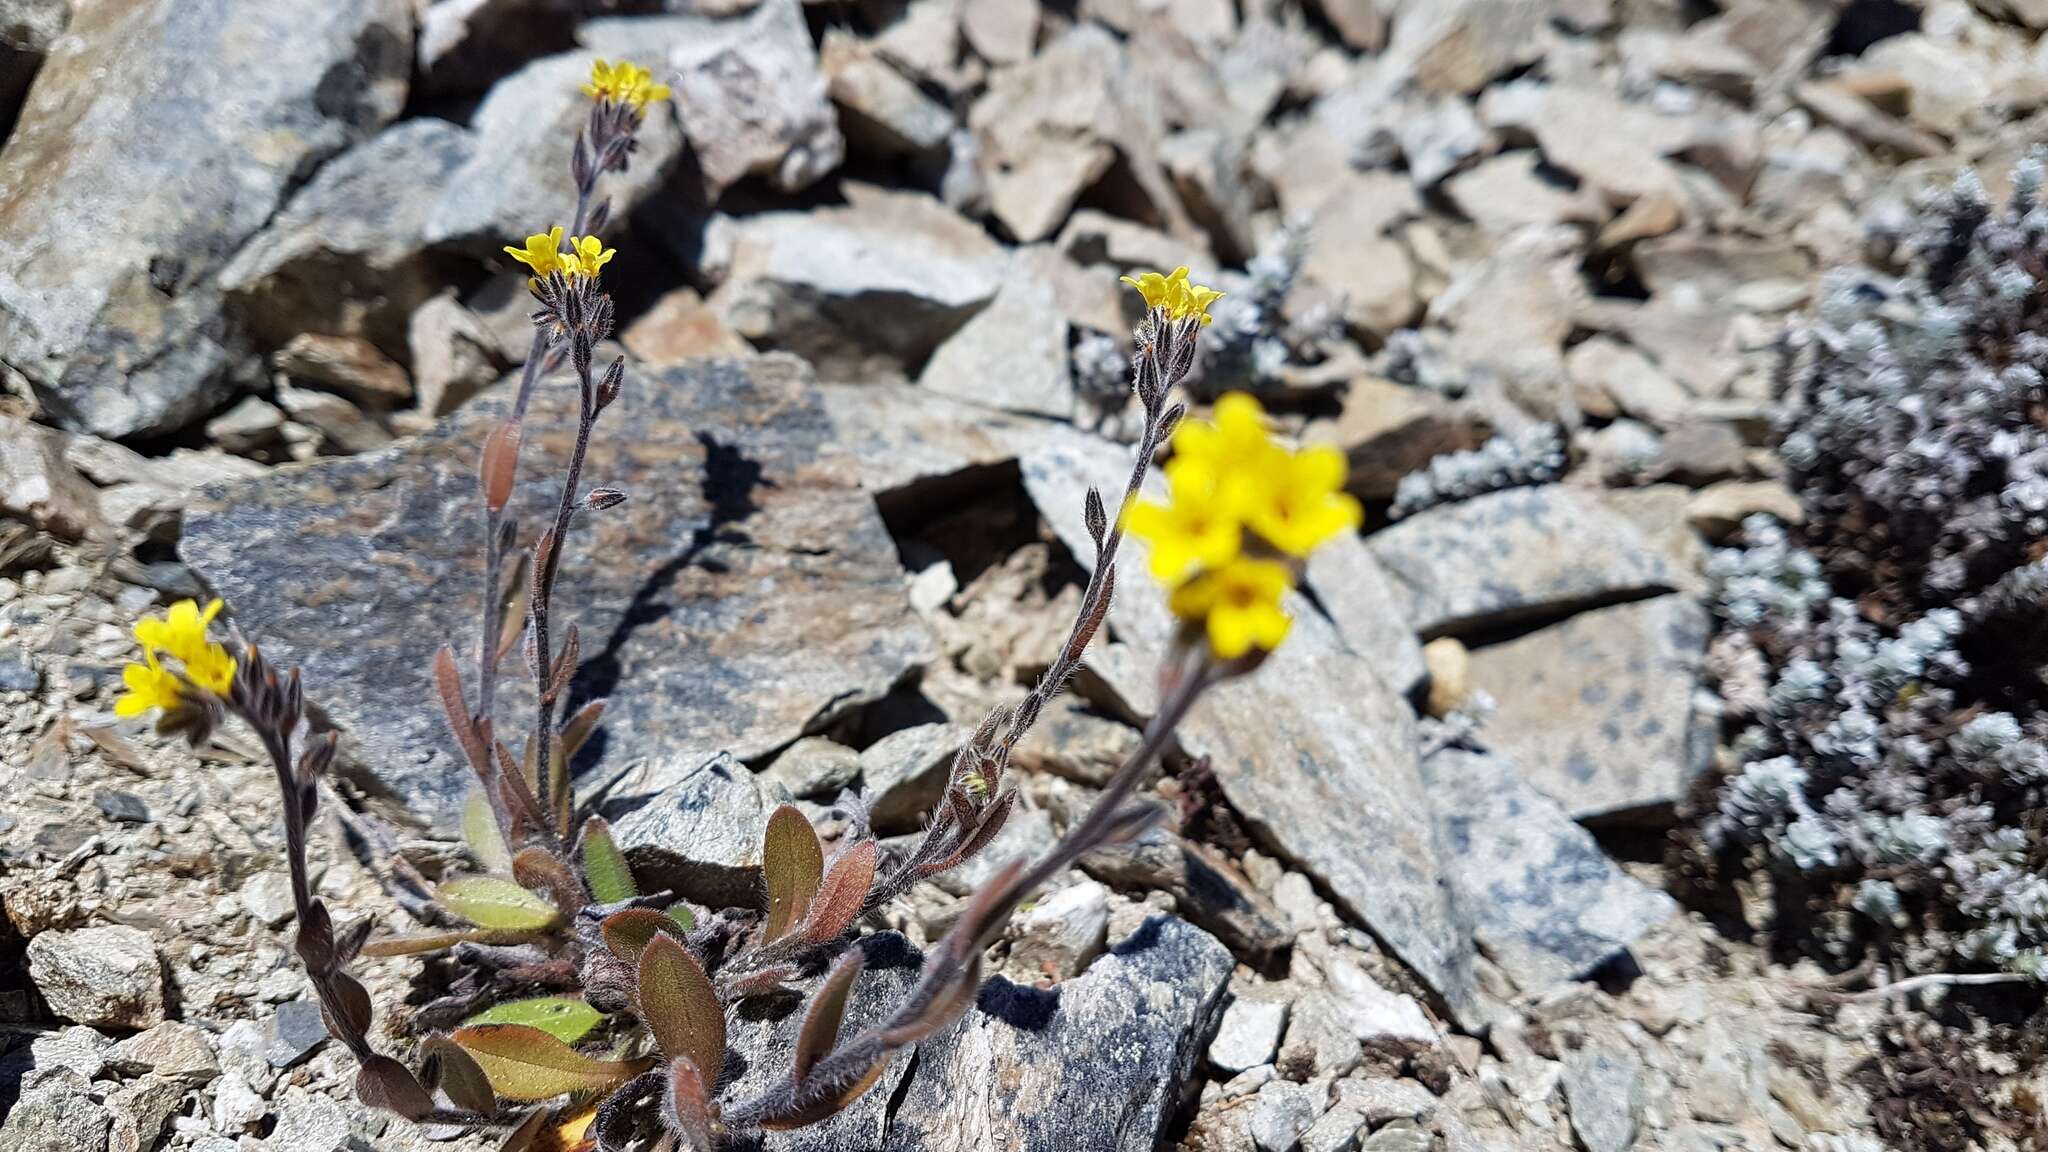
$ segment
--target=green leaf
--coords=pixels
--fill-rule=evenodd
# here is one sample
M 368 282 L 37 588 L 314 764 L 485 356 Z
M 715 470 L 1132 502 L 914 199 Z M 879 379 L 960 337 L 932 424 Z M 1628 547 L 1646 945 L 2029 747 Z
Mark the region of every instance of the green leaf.
M 639 960 L 638 984 L 640 1013 L 662 1052 L 671 1058 L 687 1058 L 701 1071 L 708 1090 L 715 1092 L 724 1060 L 726 1037 L 724 1011 L 703 968 L 681 943 L 667 934 L 653 936 Z
M 494 1006 L 465 1020 L 466 1025 L 497 1024 L 518 1024 L 537 1028 L 568 1044 L 575 1044 L 602 1021 L 603 1015 L 584 1001 L 565 997 L 538 997 L 507 1002 Z
M 472 786 L 466 796 L 462 817 L 462 828 L 464 839 L 482 866 L 489 872 L 506 872 L 510 870 L 511 856 L 487 796 L 478 786 Z
M 772 813 L 764 834 L 763 865 L 768 904 L 762 939 L 772 941 L 780 938 L 801 922 L 820 886 L 824 867 L 822 846 L 810 821 L 793 805 L 783 804 Z
M 442 884 L 439 889 L 440 902 L 454 912 L 480 927 L 513 930 L 531 930 L 549 927 L 560 918 L 557 910 L 539 896 L 509 879 L 490 876 L 460 878 Z
M 669 907 L 666 911 L 667 915 L 686 932 L 695 928 L 695 917 L 693 912 L 686 904 L 678 903 Z
M 653 1066 L 653 1060 L 602 1061 L 578 1052 L 543 1030 L 519 1024 L 488 1024 L 459 1028 L 451 1038 L 469 1052 L 483 1070 L 498 1095 L 516 1101 L 539 1101 L 572 1092 L 601 1091 L 615 1086 Z
M 600 904 L 611 904 L 638 896 L 638 890 L 629 866 L 610 834 L 608 823 L 598 817 L 591 817 L 584 826 L 582 836 L 582 862 L 585 880 L 594 901 Z

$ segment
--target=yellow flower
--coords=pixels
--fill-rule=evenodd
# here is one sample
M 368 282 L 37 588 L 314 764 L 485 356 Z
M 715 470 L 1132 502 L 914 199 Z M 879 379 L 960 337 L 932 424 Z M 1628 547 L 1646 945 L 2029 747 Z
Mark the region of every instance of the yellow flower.
M 1236 660 L 1255 647 L 1270 652 L 1283 641 L 1292 624 L 1281 603 L 1292 582 L 1289 568 L 1281 562 L 1242 556 L 1225 565 L 1205 572 L 1175 590 L 1170 597 L 1171 610 L 1182 619 L 1202 622 L 1213 654 L 1223 660 Z
M 561 255 L 561 263 L 565 274 L 573 276 L 590 277 L 598 276 L 603 266 L 612 260 L 616 253 L 614 249 L 604 248 L 601 241 L 592 235 L 571 238 L 569 251 Z
M 671 91 L 667 85 L 654 83 L 651 72 L 628 61 L 621 61 L 614 65 L 598 58 L 593 64 L 590 81 L 582 86 L 583 92 L 595 99 L 631 106 L 636 112 L 643 111 L 648 103 L 670 99 Z
M 569 272 L 561 246 L 563 229 L 558 224 L 545 233 L 527 236 L 523 249 L 506 246 L 503 250 L 515 260 L 528 266 L 533 272 L 535 278 L 544 278 L 557 271 Z
M 127 691 L 115 701 L 115 712 L 118 717 L 131 718 L 156 708 L 174 710 L 180 702 L 183 684 L 176 675 L 162 668 L 154 653 L 145 651 L 145 664 L 129 663 L 123 667 L 123 681 Z
M 1240 511 L 1257 498 L 1262 481 L 1285 451 L 1268 433 L 1264 412 L 1256 399 L 1245 393 L 1231 392 L 1218 400 L 1213 410 L 1214 421 L 1183 420 L 1172 437 L 1175 463 L 1185 460 L 1201 466 L 1221 480 L 1226 502 Z
M 1203 326 L 1208 325 L 1212 319 L 1207 313 L 1207 308 L 1223 296 L 1222 292 L 1189 283 L 1187 266 L 1180 266 L 1166 276 L 1156 272 L 1145 272 L 1136 278 L 1125 276 L 1120 279 L 1138 290 L 1150 310 L 1164 310 L 1169 320 L 1178 321 L 1195 316 Z
M 202 610 L 196 602 L 188 599 L 174 603 L 163 617 L 145 617 L 134 626 L 134 635 L 143 648 L 147 667 L 130 663 L 124 670 L 124 681 L 137 692 L 136 676 L 155 682 L 161 677 L 177 678 L 162 670 L 156 657 L 166 653 L 181 662 L 186 678 L 214 695 L 226 696 L 237 664 L 222 645 L 208 640 L 207 627 L 223 608 L 222 600 L 214 599 Z
M 1176 459 L 1166 467 L 1170 493 L 1169 502 L 1140 501 L 1126 515 L 1127 531 L 1151 545 L 1150 567 L 1156 578 L 1171 584 L 1184 578 L 1192 568 L 1212 568 L 1228 563 L 1240 553 L 1242 539 L 1239 519 L 1223 498 L 1218 475 L 1201 461 Z
M 1359 502 L 1342 489 L 1347 469 L 1346 459 L 1340 450 L 1326 445 L 1276 453 L 1254 487 L 1257 494 L 1246 507 L 1246 521 L 1251 530 L 1271 546 L 1292 557 L 1306 557 L 1314 548 L 1343 532 L 1357 529 L 1364 517 Z

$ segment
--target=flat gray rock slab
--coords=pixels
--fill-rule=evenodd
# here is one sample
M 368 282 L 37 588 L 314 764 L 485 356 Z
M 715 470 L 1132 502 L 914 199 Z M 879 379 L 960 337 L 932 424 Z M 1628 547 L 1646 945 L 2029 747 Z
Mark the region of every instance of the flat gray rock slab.
M 1305 582 L 1334 624 L 1346 648 L 1369 661 L 1388 686 L 1405 695 L 1419 686 L 1426 674 L 1420 644 L 1413 628 L 1401 611 L 1402 599 L 1396 594 L 1391 579 L 1361 538 L 1349 534 L 1330 541 L 1310 556 Z
M 885 693 L 903 674 L 933 657 L 933 640 L 908 603 L 904 573 L 873 501 L 848 480 L 841 435 L 823 409 L 807 368 L 789 357 L 772 356 L 628 371 L 622 399 L 602 418 L 585 479 L 628 491 L 627 503 L 581 521 L 570 536 L 557 595 L 555 636 L 578 623 L 583 643 L 572 696 L 609 698 L 609 709 L 582 762 L 584 780 L 605 780 L 637 764 L 614 796 L 658 793 L 721 751 L 752 760 L 797 739 L 812 723 Z M 474 640 L 480 593 L 476 465 L 482 441 L 510 403 L 502 385 L 414 441 L 373 453 L 207 490 L 188 513 L 182 556 L 227 599 L 238 622 L 278 665 L 304 665 L 307 694 L 345 730 L 344 751 L 404 801 L 445 826 L 452 824 L 470 779 L 433 696 L 430 660 L 443 642 L 465 654 Z M 573 428 L 573 388 L 553 381 L 540 388 L 528 420 L 522 483 L 514 498 L 527 541 L 552 510 Z M 530 723 L 530 690 L 516 655 L 503 671 L 500 716 L 508 737 L 523 738 Z
M 1414 713 L 1365 658 L 1347 649 L 1334 628 L 1298 594 L 1288 604 L 1296 623 L 1285 644 L 1253 675 L 1225 684 L 1200 701 L 1180 729 L 1179 740 L 1190 755 L 1207 756 L 1226 797 L 1254 833 L 1283 857 L 1324 884 L 1346 912 L 1373 930 L 1465 1019 L 1480 1011 L 1473 981 L 1470 930 L 1457 919 L 1437 853 L 1434 825 L 1418 771 Z M 1128 477 L 1130 449 L 1077 432 L 1034 448 L 1021 460 L 1025 486 L 1040 511 L 1075 556 L 1093 555 L 1082 512 L 1084 490 L 1093 483 L 1112 501 Z M 1094 668 L 1133 707 L 1145 700 L 1174 627 L 1161 587 L 1149 577 L 1143 541 L 1126 540 L 1119 564 L 1119 586 L 1109 626 L 1136 659 L 1105 661 Z
M 1422 774 L 1436 818 L 1440 850 L 1462 911 L 1471 919 L 1478 944 L 1527 993 L 1584 978 L 1677 910 L 1672 898 L 1627 876 L 1559 805 L 1530 786 L 1504 757 L 1447 747 L 1422 760 Z
M 1370 550 L 1390 576 L 1403 615 L 1423 638 L 1458 635 L 1671 588 L 1678 579 L 1663 555 L 1634 524 L 1605 506 L 1597 497 L 1560 484 L 1504 490 L 1423 511 L 1367 538 Z
M 768 818 L 775 804 L 754 774 L 742 763 L 721 752 L 658 793 L 636 804 L 619 817 L 613 829 L 615 842 L 625 852 L 641 887 L 648 892 L 668 888 L 680 897 L 714 907 L 757 906 L 763 840 Z
M 1472 653 L 1471 685 L 1492 695 L 1499 705 L 1480 737 L 1491 749 L 1505 755 L 1537 789 L 1558 801 L 1576 819 L 1613 816 L 1672 803 L 1682 792 L 1694 766 L 1692 698 L 1709 629 L 1706 609 L 1688 596 L 1672 595 L 1586 612 L 1514 640 Z
M 1057 1149 L 1061 1152 L 1152 1152 L 1167 1120 L 1176 1113 L 1221 1019 L 1233 960 L 1222 944 L 1178 918 L 1153 917 L 1076 977 L 1048 989 L 1023 988 L 999 978 L 984 983 L 975 1006 L 955 1025 L 924 1042 L 883 1146 L 890 1152 L 957 1152 L 968 1149 Z

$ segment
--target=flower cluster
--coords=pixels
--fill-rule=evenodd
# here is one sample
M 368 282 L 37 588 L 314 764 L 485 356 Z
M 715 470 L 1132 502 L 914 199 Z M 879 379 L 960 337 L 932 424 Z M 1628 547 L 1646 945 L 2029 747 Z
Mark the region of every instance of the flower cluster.
M 1242 658 L 1255 649 L 1269 652 L 1285 638 L 1291 622 L 1281 604 L 1301 562 L 1321 543 L 1362 523 L 1362 508 L 1343 488 L 1347 463 L 1342 453 L 1329 445 L 1290 449 L 1270 436 L 1260 404 L 1246 393 L 1230 393 L 1217 402 L 1214 422 L 1186 421 L 1173 434 L 1174 455 L 1165 468 L 1170 498 L 1165 502 L 1140 501 L 1127 515 L 1128 531 L 1151 544 L 1152 573 L 1172 589 L 1170 606 L 1182 620 L 1203 625 L 1212 653 L 1225 661 Z
M 630 107 L 637 113 L 643 110 L 650 103 L 670 99 L 670 86 L 653 82 L 652 72 L 629 61 L 612 64 L 600 58 L 593 63 L 591 78 L 582 88 L 584 93 L 599 101 Z
M 222 645 L 209 639 L 206 628 L 222 609 L 222 600 L 214 599 L 202 610 L 194 600 L 183 600 L 172 605 L 164 617 L 145 617 L 134 626 L 134 634 L 142 649 L 144 660 L 127 664 L 122 671 L 126 691 L 116 700 L 116 715 L 125 718 L 137 716 L 155 708 L 173 712 L 185 698 L 187 687 L 192 685 L 221 698 L 228 694 L 237 664 Z M 162 660 L 166 655 L 176 661 L 176 667 L 167 667 Z
M 593 279 L 599 276 L 604 266 L 614 258 L 616 251 L 605 247 L 596 236 L 571 237 L 565 250 L 562 245 L 563 228 L 557 224 L 545 233 L 528 235 L 523 247 L 505 247 L 504 251 L 517 261 L 528 266 L 537 280 L 557 273 L 570 279 Z
M 1193 319 L 1205 327 L 1213 320 L 1206 310 L 1225 293 L 1189 282 L 1189 268 L 1180 265 L 1171 273 L 1146 272 L 1135 278 L 1127 276 L 1120 278 L 1140 292 L 1150 310 L 1164 313 L 1168 320 L 1176 322 Z

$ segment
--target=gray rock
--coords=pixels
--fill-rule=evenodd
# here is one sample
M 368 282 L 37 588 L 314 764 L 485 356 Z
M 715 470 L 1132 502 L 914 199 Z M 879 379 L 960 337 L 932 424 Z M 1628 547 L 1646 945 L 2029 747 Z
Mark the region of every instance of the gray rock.
M 1391 689 L 1403 695 L 1411 694 L 1426 674 L 1420 643 L 1405 617 L 1401 615 L 1388 575 L 1361 539 L 1348 535 L 1329 541 L 1310 556 L 1304 581 L 1335 626 L 1346 648 L 1368 662 Z
M 1583 613 L 1562 623 L 1472 654 L 1472 684 L 1495 697 L 1499 707 L 1486 728 L 1486 741 L 1521 770 L 1523 777 L 1578 819 L 1618 815 L 1675 802 L 1692 775 L 1692 695 L 1708 632 L 1707 612 L 1692 598 L 1677 594 Z
M 907 1052 L 894 1059 L 873 1086 L 847 1108 L 816 1125 L 788 1131 L 764 1133 L 763 1152 L 866 1152 L 896 1145 L 884 1143 L 891 1122 L 891 1106 L 905 1079 L 920 1062 Z M 727 1102 L 748 1099 L 788 1075 L 804 1014 L 796 1004 L 758 1002 L 728 1017 L 728 1045 L 740 1058 L 721 1094 Z M 850 1037 L 874 1026 L 891 1013 L 915 983 L 923 961 L 920 954 L 900 933 L 882 932 L 863 938 L 857 946 L 865 956 L 865 968 L 851 995 L 841 1025 L 841 1037 Z
M 343 455 L 372 452 L 391 443 L 393 438 L 383 425 L 345 397 L 332 393 L 281 382 L 276 389 L 277 402 L 301 429 L 313 433 L 322 450 L 328 454 Z
M 1640 1058 L 1622 1041 L 1590 1043 L 1565 1057 L 1562 1083 L 1569 1110 L 1572 1129 L 1587 1152 L 1624 1152 L 1635 1144 L 1641 1125 L 1646 1089 Z
M 1165 828 L 1154 828 L 1131 843 L 1102 848 L 1083 858 L 1082 866 L 1089 874 L 1126 891 L 1163 890 L 1173 895 L 1178 913 L 1217 937 L 1247 962 L 1261 966 L 1292 945 L 1296 933 L 1283 913 L 1211 847 L 1185 840 Z
M 1137 751 L 1141 734 L 1128 724 L 1092 713 L 1073 696 L 1062 694 L 1045 707 L 1037 724 L 1011 754 L 1010 763 L 1028 771 L 1041 771 L 1100 788 Z
M 785 787 L 793 797 L 827 799 L 859 780 L 861 772 L 860 753 L 825 737 L 803 737 L 783 751 L 761 774 L 764 781 Z
M 988 981 L 962 1021 L 920 1045 L 916 1070 L 894 1115 L 885 1147 L 892 1152 L 940 1152 L 968 1148 L 1059 1148 L 1072 1152 L 1150 1152 L 1194 1084 L 1193 1073 L 1218 1024 L 1232 962 L 1228 952 L 1212 938 L 1176 918 L 1156 916 L 1077 977 L 1047 991 L 1021 987 L 998 978 Z
M 1411 322 L 1419 311 L 1413 264 L 1405 247 L 1385 232 L 1420 211 L 1420 203 L 1410 182 L 1390 172 L 1350 173 L 1317 209 L 1307 235 L 1301 273 L 1303 279 L 1343 295 L 1343 317 L 1352 327 L 1380 339 Z
M 1568 187 L 1539 172 L 1540 155 L 1532 151 L 1503 153 L 1447 180 L 1444 191 L 1463 214 L 1488 229 L 1505 232 L 1524 225 L 1598 224 L 1606 219 L 1608 211 L 1598 198 L 1583 189 Z
M 1154 216 L 1182 238 L 1196 234 L 1159 158 L 1156 142 L 1164 136 L 1160 101 L 1132 70 L 1124 48 L 1107 29 L 1085 22 L 1068 29 L 1030 59 L 992 72 L 986 91 L 969 111 L 968 123 L 977 137 L 993 215 L 1021 242 L 1034 242 L 1055 233 L 1080 195 L 1121 157 L 1143 209 L 1130 214 Z
M 1462 1015 L 1476 1011 L 1469 930 L 1455 921 L 1436 856 L 1435 837 L 1416 762 L 1413 713 L 1364 658 L 1352 654 L 1306 600 L 1296 595 L 1287 606 L 1295 621 L 1290 637 L 1255 675 L 1224 684 L 1204 698 L 1181 727 L 1178 738 L 1190 755 L 1207 756 L 1226 797 L 1254 835 L 1288 861 L 1313 875 Z M 1084 492 L 1091 484 L 1110 494 L 1121 490 L 1128 476 L 1129 450 L 1078 434 L 1051 441 L 1022 458 L 1023 481 L 1036 506 L 1072 552 L 1086 556 L 1092 546 L 1082 513 Z M 1174 626 L 1157 585 L 1133 581 L 1115 598 L 1109 621 L 1114 634 L 1137 653 L 1142 677 L 1153 680 Z M 1142 541 L 1126 540 L 1121 570 L 1142 572 L 1145 556 Z M 1126 682 L 1113 687 L 1127 702 L 1141 700 L 1148 689 Z M 1355 851 L 1361 841 L 1376 846 L 1372 854 Z
M 891 733 L 860 753 L 861 772 L 871 823 L 883 834 L 912 830 L 941 796 L 955 755 L 971 733 L 962 726 L 936 722 Z
M 726 279 L 709 301 L 734 331 L 763 347 L 787 348 L 808 358 L 825 378 L 864 381 L 888 371 L 916 373 L 936 348 L 995 296 L 1005 264 L 1002 249 L 981 229 L 926 195 L 847 185 L 848 206 L 801 212 L 772 212 L 713 224 L 712 246 L 728 245 L 731 253 Z
M 39 1077 L 34 1084 L 26 1085 L 0 1125 L 0 1152 L 80 1152 L 105 1148 L 111 1116 L 90 1096 L 88 1080 L 67 1068 Z
M 1415 1079 L 1347 1079 L 1335 1085 L 1336 1106 L 1359 1113 L 1367 1125 L 1381 1125 L 1396 1119 L 1421 1120 L 1439 1108 L 1439 1099 Z
M 221 1074 L 221 1064 L 213 1056 L 213 1042 L 204 1029 L 179 1021 L 164 1021 L 149 1031 L 132 1035 L 106 1051 L 106 1064 L 128 1076 L 152 1072 L 169 1080 L 187 1080 L 199 1085 Z
M 272 1147 L 300 1152 L 342 1152 L 352 1146 L 352 1127 L 347 1109 L 333 1097 L 295 1086 L 285 1089 L 276 1102 L 276 1124 L 268 1139 Z
M 1292 1004 L 1288 1029 L 1276 1065 L 1286 1075 L 1303 1079 L 1326 1079 L 1343 1076 L 1358 1065 L 1363 1050 L 1360 1042 L 1330 996 L 1319 989 L 1301 996 Z
M 545 0 L 431 0 L 420 7 L 418 34 L 415 41 L 416 84 L 421 91 L 437 94 L 479 94 L 544 48 L 570 42 L 577 11 Z
M 1597 497 L 1559 484 L 1506 490 L 1422 511 L 1368 538 L 1370 550 L 1390 576 L 1404 615 L 1424 637 L 1468 634 L 1534 616 L 1564 612 L 1608 600 L 1672 587 L 1674 578 L 1664 558 L 1632 523 L 1602 505 Z
M 109 1093 L 105 1104 L 111 1117 L 107 1146 L 108 1152 L 147 1152 L 155 1146 L 165 1127 L 184 1099 L 188 1087 L 186 1083 L 156 1075 L 145 1075 Z
M 216 273 L 275 212 L 289 187 L 321 160 L 370 135 L 396 114 L 405 99 L 412 9 L 402 0 L 155 0 L 140 4 L 86 6 L 78 11 L 44 67 L 0 162 L 0 188 L 8 189 L 0 229 L 22 251 L 64 254 L 59 258 L 16 262 L 0 273 L 0 362 L 26 379 L 52 418 L 64 426 L 116 437 L 171 431 L 199 417 L 226 394 L 241 344 L 222 312 Z
M 206 421 L 204 428 L 207 439 L 230 452 L 247 454 L 266 448 L 278 440 L 286 419 L 284 413 L 274 405 L 258 396 L 246 396 L 227 411 Z
M 1247 1124 L 1254 1146 L 1260 1152 L 1291 1152 L 1300 1147 L 1302 1134 L 1312 1126 L 1321 1113 L 1324 1093 L 1320 1087 L 1283 1080 L 1275 1080 L 1263 1086 L 1252 1104 Z
M 731 19 L 695 16 L 594 21 L 579 33 L 582 42 L 604 54 L 648 57 L 651 44 L 665 54 L 666 68 L 655 67 L 656 76 L 672 85 L 676 107 L 685 111 L 683 127 L 702 173 L 704 202 L 715 202 L 725 189 L 746 176 L 760 174 L 783 192 L 799 191 L 839 166 L 846 150 L 799 0 L 766 0 L 748 13 Z
M 11 125 L 16 118 L 21 100 L 53 44 L 63 32 L 71 17 L 72 0 L 0 0 L 0 125 Z
M 1286 1026 L 1289 1004 L 1284 1001 L 1262 1001 L 1235 999 L 1224 1012 L 1216 1035 L 1207 1052 L 1210 1063 L 1226 1073 L 1234 1074 L 1272 1062 Z
M 1438 1038 L 1437 1030 L 1414 997 L 1385 988 L 1351 960 L 1337 956 L 1328 962 L 1326 969 L 1329 997 L 1338 1015 L 1362 1044 L 1375 1051 L 1405 1054 L 1421 1048 L 1434 1046 Z
M 0 415 L 0 515 L 23 521 L 63 539 L 76 540 L 88 533 L 99 521 L 97 498 L 92 486 L 65 460 L 61 434 L 11 416 Z
M 139 1029 L 151 1027 L 164 1021 L 165 1006 L 162 969 L 150 934 L 125 925 L 42 932 L 28 940 L 27 953 L 30 979 L 58 1018 L 100 1027 Z
M 991 302 L 935 350 L 919 379 L 920 386 L 959 399 L 1018 412 L 1067 419 L 1076 413 L 1076 400 L 1068 353 L 1069 326 L 1059 307 L 1053 285 L 1030 275 L 1024 259 L 1015 259 Z
M 1525 991 L 1533 993 L 1587 976 L 1677 909 L 1670 897 L 1631 878 L 1609 859 L 1594 839 L 1556 803 L 1529 786 L 1506 758 L 1447 747 L 1423 760 L 1423 776 L 1436 813 L 1439 842 L 1454 891 L 1473 923 L 1479 947 Z
M 1566 357 L 1566 369 L 1577 391 L 1581 408 L 1589 413 L 1609 417 L 1622 413 L 1661 427 L 1681 417 L 1693 400 L 1690 392 L 1640 351 L 1602 335 L 1596 335 L 1573 347 Z M 1607 411 L 1597 410 L 1603 400 Z
M 1364 1125 L 1360 1113 L 1341 1107 L 1333 1107 L 1323 1115 L 1300 1136 L 1301 1152 L 1350 1152 L 1357 1147 L 1359 1133 Z
M 929 154 L 945 146 L 957 126 L 952 111 L 925 94 L 916 83 L 892 66 L 869 43 L 837 29 L 828 30 L 820 55 L 831 99 L 838 108 L 841 128 L 856 151 L 883 156 Z
M 1092 880 L 1083 880 L 1037 898 L 1030 907 L 1020 912 L 1014 921 L 1017 937 L 1010 950 L 1010 968 L 1024 973 L 1035 982 L 1047 978 L 1058 981 L 1074 978 L 1104 949 L 1109 919 L 1108 888 Z
M 629 371 L 621 398 L 603 417 L 585 472 L 587 482 L 617 484 L 631 497 L 570 536 L 556 596 L 559 620 L 580 626 L 584 661 L 571 694 L 609 699 L 587 774 L 601 782 L 630 760 L 645 762 L 615 795 L 655 793 L 725 750 L 742 759 L 767 755 L 818 723 L 879 695 L 932 652 L 928 631 L 908 606 L 901 566 L 877 511 L 844 476 L 843 445 L 803 364 L 774 356 Z M 431 698 L 431 659 L 439 644 L 470 645 L 478 612 L 476 462 L 480 444 L 510 403 L 502 389 L 471 403 L 421 437 L 380 453 L 207 491 L 189 512 L 181 554 L 230 603 L 279 666 L 303 665 L 308 692 L 348 734 L 342 748 L 426 816 L 452 825 L 469 775 Z M 561 441 L 544 435 L 572 424 L 573 387 L 541 387 L 527 419 L 527 476 L 511 506 L 530 525 L 556 502 Z M 530 686 L 514 658 L 502 672 L 503 719 L 529 716 Z M 408 579 L 391 579 L 390 556 L 406 556 Z M 345 604 L 328 593 L 339 586 L 365 590 Z
M 96 1078 L 106 1063 L 107 1051 L 115 1041 L 97 1030 L 81 1025 L 73 1025 L 57 1031 L 36 1036 L 29 1044 L 31 1067 L 39 1072 L 54 1068 L 67 1068 L 88 1079 Z
M 756 904 L 763 835 L 772 804 L 751 772 L 729 755 L 720 753 L 620 818 L 614 826 L 614 837 L 643 883 L 651 888 L 669 888 L 684 898 L 718 907 Z
M 263 871 L 250 876 L 237 892 L 244 907 L 253 918 L 269 927 L 276 928 L 289 921 L 296 912 L 289 879 L 279 871 Z
M 496 257 L 499 245 L 516 245 L 526 236 L 558 224 L 568 228 L 576 194 L 569 163 L 578 133 L 590 114 L 591 99 L 581 91 L 598 53 L 579 50 L 536 60 L 498 83 L 470 120 L 474 146 L 468 158 L 445 177 L 439 199 L 425 215 L 425 238 L 429 244 L 454 244 Z M 611 199 L 611 219 L 623 221 L 633 208 L 660 187 L 683 151 L 673 102 L 648 105 L 628 172 L 605 175 L 599 193 Z
M 467 128 L 425 116 L 401 122 L 325 164 L 279 213 L 238 252 L 219 277 L 231 306 L 263 346 L 275 348 L 303 333 L 361 337 L 394 359 L 406 356 L 408 316 L 456 272 L 446 257 L 437 258 L 426 252 L 425 234 L 429 216 L 453 174 L 472 159 L 474 138 Z
M 41 673 L 31 661 L 26 651 L 11 646 L 0 650 L 0 691 L 34 693 L 41 687 Z
M 1346 489 L 1365 502 L 1382 502 L 1392 500 L 1404 475 L 1425 467 L 1436 455 L 1477 449 L 1493 435 L 1493 425 L 1473 405 L 1456 403 L 1427 388 L 1366 376 L 1354 379 L 1344 395 L 1342 412 L 1335 418 L 1313 420 L 1304 428 L 1304 441 L 1333 444 L 1344 450 L 1349 458 Z
M 1433 1135 L 1412 1122 L 1395 1120 L 1364 1139 L 1360 1145 L 1360 1152 L 1435 1152 L 1437 1141 Z
M 328 1036 L 320 1006 L 313 1000 L 291 1000 L 281 1004 L 266 1025 L 263 1036 L 263 1055 L 270 1067 L 281 1070 L 293 1067 L 311 1054 Z
M 463 306 L 452 291 L 433 296 L 414 311 L 407 323 L 407 348 L 418 412 L 429 418 L 447 414 L 496 380 L 504 365 L 498 358 L 491 335 L 480 318 Z
M 1665 157 L 1680 152 L 1700 138 L 1701 128 L 1689 117 L 1666 115 L 1647 104 L 1629 102 L 1610 91 L 1590 85 L 1517 80 L 1490 88 L 1479 101 L 1479 118 L 1494 130 L 1512 129 L 1533 134 L 1546 160 L 1619 204 L 1650 194 L 1675 194 L 1679 189 L 1677 175 Z
M 1545 49 L 1544 24 L 1548 9 L 1511 0 L 1448 0 L 1440 3 L 1400 4 L 1381 66 L 1391 87 L 1407 76 L 1423 91 L 1435 94 L 1472 93 L 1496 76 L 1539 58 Z
M 151 815 L 145 803 L 132 793 L 115 790 L 99 791 L 95 796 L 95 805 L 106 819 L 115 823 L 145 824 L 150 821 Z

